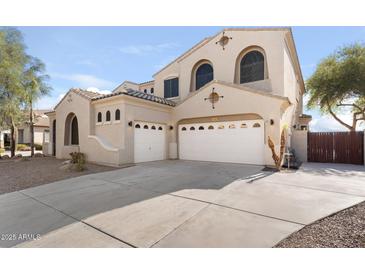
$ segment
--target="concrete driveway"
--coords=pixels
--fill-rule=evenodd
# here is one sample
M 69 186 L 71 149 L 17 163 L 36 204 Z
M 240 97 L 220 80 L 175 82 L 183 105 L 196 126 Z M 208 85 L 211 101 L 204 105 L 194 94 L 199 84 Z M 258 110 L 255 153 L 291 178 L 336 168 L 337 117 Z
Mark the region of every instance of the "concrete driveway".
M 365 200 L 365 167 L 345 165 L 304 164 L 298 172 L 271 173 L 262 171 L 263 167 L 246 165 L 187 161 L 157 161 L 118 170 L 75 178 L 7 194 L 0 195 L 0 246 L 5 247 L 17 246 L 24 247 L 271 247 L 290 234 L 316 220 Z M 40 238 L 33 241 L 25 241 L 33 238 Z

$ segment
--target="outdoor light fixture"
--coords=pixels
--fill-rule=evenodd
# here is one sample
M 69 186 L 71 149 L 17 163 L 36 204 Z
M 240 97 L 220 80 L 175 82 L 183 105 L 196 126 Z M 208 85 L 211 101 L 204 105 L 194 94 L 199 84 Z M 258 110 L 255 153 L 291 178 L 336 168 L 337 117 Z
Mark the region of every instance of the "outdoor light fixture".
M 274 119 L 270 119 L 270 125 L 274 125 Z
M 171 130 L 173 130 L 173 126 L 170 125 L 169 128 Z
M 131 121 L 127 124 L 131 127 L 133 126 L 133 122 Z

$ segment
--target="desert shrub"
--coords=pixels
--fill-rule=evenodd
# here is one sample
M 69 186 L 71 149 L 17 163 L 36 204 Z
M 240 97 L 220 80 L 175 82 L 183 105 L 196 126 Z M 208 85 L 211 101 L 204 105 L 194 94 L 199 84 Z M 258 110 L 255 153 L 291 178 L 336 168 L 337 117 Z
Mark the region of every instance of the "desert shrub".
M 6 159 L 10 159 L 10 156 L 8 155 L 3 155 L 1 158 L 5 160 Z
M 16 150 L 19 151 L 30 151 L 31 149 L 28 145 L 24 144 L 17 144 Z
M 40 144 L 35 143 L 34 146 L 35 150 L 42 150 L 42 145 Z
M 86 159 L 85 154 L 78 152 L 71 152 L 70 155 L 72 159 L 71 158 L 71 163 L 75 165 L 77 170 L 79 171 L 83 171 L 85 169 L 85 165 Z

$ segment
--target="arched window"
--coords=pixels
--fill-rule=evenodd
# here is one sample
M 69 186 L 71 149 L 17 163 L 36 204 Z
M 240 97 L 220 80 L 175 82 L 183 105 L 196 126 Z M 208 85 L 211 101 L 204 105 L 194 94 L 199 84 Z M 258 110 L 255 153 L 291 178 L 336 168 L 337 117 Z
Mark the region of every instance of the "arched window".
M 71 145 L 79 145 L 79 141 L 78 126 L 78 121 L 76 116 L 74 116 L 71 123 Z
M 102 122 L 102 113 L 100 112 L 98 112 L 97 119 L 98 124 L 99 123 Z
M 161 126 L 157 129 L 159 130 L 163 130 L 163 128 Z
M 247 128 L 247 124 L 243 123 L 241 124 L 241 128 Z
M 244 55 L 240 62 L 240 73 L 239 75 L 241 84 L 256 81 L 263 80 L 265 76 L 265 63 L 264 56 L 260 51 L 254 50 L 253 50 Z
M 153 130 L 156 130 L 156 127 L 154 125 L 150 128 Z
M 204 128 L 205 127 L 201 126 L 197 129 L 202 130 L 204 130 Z
M 111 116 L 110 111 L 107 111 L 106 114 L 106 121 L 110 121 L 111 120 Z
M 115 112 L 115 120 L 120 120 L 120 111 L 118 108 Z
M 145 126 L 142 128 L 147 129 L 149 128 L 148 125 L 143 125 Z
M 213 130 L 214 128 L 211 124 L 208 128 L 208 130 Z
M 147 93 L 147 89 L 144 89 L 144 93 Z
M 195 127 L 190 127 L 190 130 L 195 130 Z
M 151 88 L 150 93 L 153 94 L 154 94 L 154 88 Z
M 182 127 L 182 131 L 186 131 L 186 127 Z
M 253 128 L 260 128 L 262 126 L 258 123 L 255 123 L 253 126 Z
M 235 124 L 230 124 L 229 127 L 229 129 L 235 129 Z
M 141 128 L 139 124 L 137 124 L 136 123 L 135 128 Z
M 206 84 L 213 80 L 213 68 L 210 64 L 206 63 L 205 63 L 201 65 L 200 65 L 196 71 L 195 76 L 195 89 L 197 90 L 204 86 Z

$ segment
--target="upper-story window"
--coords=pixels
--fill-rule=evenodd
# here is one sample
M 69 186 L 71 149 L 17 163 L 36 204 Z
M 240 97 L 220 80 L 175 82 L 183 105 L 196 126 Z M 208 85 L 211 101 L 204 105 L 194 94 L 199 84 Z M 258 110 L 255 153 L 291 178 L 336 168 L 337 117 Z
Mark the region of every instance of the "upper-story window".
M 213 67 L 208 63 L 204 63 L 197 68 L 195 75 L 195 89 L 197 90 L 199 89 L 208 83 L 213 80 Z
M 154 90 L 153 86 L 150 90 L 150 93 L 153 94 L 154 94 Z
M 147 93 L 147 89 L 144 89 L 144 93 Z
M 261 52 L 257 50 L 254 50 L 249 52 L 243 56 L 240 62 L 240 71 L 239 75 L 240 79 L 240 84 L 257 81 L 266 79 L 265 78 L 265 60 L 264 56 Z
M 115 120 L 120 120 L 120 111 L 118 108 L 115 112 Z
M 98 124 L 99 123 L 102 122 L 102 113 L 100 112 L 98 112 L 97 119 Z
M 107 111 L 106 114 L 106 120 L 108 123 L 111 119 L 110 111 Z
M 168 79 L 164 81 L 164 98 L 168 98 L 177 97 L 179 96 L 179 83 L 178 78 L 171 78 L 173 79 Z

